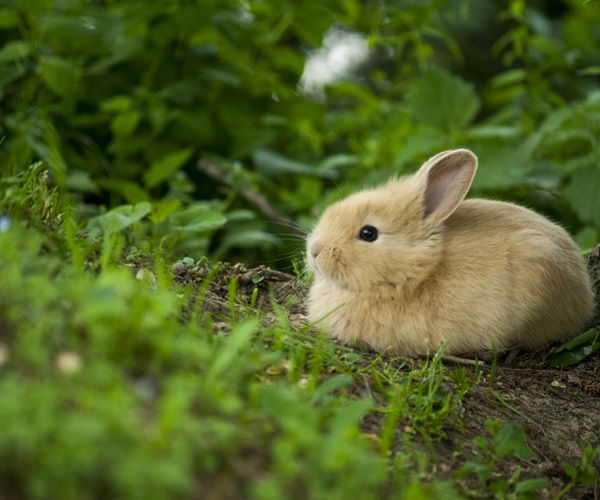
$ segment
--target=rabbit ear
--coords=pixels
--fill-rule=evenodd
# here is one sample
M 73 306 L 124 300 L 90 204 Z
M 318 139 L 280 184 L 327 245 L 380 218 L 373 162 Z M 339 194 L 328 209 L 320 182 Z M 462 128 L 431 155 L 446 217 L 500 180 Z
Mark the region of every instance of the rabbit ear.
M 472 182 L 477 166 L 477 158 L 470 150 L 460 149 L 441 153 L 429 159 L 419 170 L 417 175 L 422 178 L 424 185 L 423 196 L 424 218 L 429 222 L 436 224 L 442 222 L 450 216 L 464 198 Z

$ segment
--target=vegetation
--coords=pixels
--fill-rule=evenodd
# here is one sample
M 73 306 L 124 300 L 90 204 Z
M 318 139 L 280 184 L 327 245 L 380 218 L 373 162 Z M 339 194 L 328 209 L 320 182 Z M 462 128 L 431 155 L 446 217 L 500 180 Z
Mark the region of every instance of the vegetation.
M 3 0 L 0 21 L 1 164 L 20 171 L 33 161 L 44 160 L 59 188 L 93 213 L 132 204 L 143 225 L 135 245 L 148 249 L 159 244 L 178 255 L 209 255 L 215 259 L 271 262 L 280 252 L 295 253 L 299 247 L 286 247 L 286 229 L 272 223 L 284 217 L 308 229 L 322 208 L 341 193 L 415 168 L 427 156 L 447 148 L 470 146 L 480 157 L 481 167 L 476 180 L 475 194 L 521 200 L 561 221 L 586 249 L 599 239 L 600 217 L 599 123 L 600 9 L 579 0 L 551 2 L 449 0 L 365 2 L 357 0 L 308 0 L 301 2 L 218 0 L 107 1 L 61 0 L 29 1 Z M 371 51 L 341 78 L 327 65 L 333 79 L 326 87 L 305 84 L 305 93 L 299 86 L 308 53 L 317 55 L 324 38 L 330 47 L 343 34 L 352 34 Z
M 485 432 L 453 450 L 449 471 L 437 448 L 455 434 L 464 442 L 463 401 L 483 379 L 478 363 L 470 369 L 444 367 L 440 352 L 430 359 L 414 360 L 372 354 L 333 344 L 290 315 L 298 298 L 286 293 L 277 298 L 261 285 L 261 275 L 250 276 L 246 293 L 241 288 L 243 275 L 228 267 L 185 259 L 171 266 L 160 248 L 150 255 L 126 244 L 142 226 L 137 215 L 121 213 L 119 231 L 109 222 L 101 233 L 79 231 L 70 206 L 65 206 L 42 163 L 2 180 L 0 235 L 0 421 L 0 494 L 7 498 L 375 498 L 425 499 L 460 498 L 556 498 L 596 481 L 595 460 L 600 450 L 587 443 L 579 464 L 564 462 L 562 483 L 522 473 L 521 459 L 532 460 L 533 450 L 526 444 L 523 423 L 487 418 Z M 485 372 L 496 407 L 510 407 L 495 389 L 496 363 Z M 190 280 L 176 281 L 182 270 L 192 272 Z M 511 408 L 525 422 L 534 420 Z
M 422 361 L 380 356 L 333 344 L 290 313 L 302 298 L 302 288 L 276 297 L 259 273 L 246 278 L 218 260 L 301 268 L 299 232 L 309 228 L 324 206 L 348 191 L 415 168 L 426 157 L 445 148 L 471 147 L 481 159 L 474 194 L 522 201 L 563 223 L 586 250 L 600 239 L 600 8 L 586 1 L 406 0 L 387 1 L 164 0 L 0 0 L 0 365 L 0 498 L 507 498 L 566 497 L 597 481 L 598 442 L 583 443 L 579 462 L 561 462 L 555 478 L 525 468 L 535 454 L 525 435 L 526 417 L 514 422 L 492 416 L 475 432 L 465 428 L 464 406 L 489 383 L 484 399 L 521 417 L 494 385 L 496 364 L 485 374 L 479 365 L 448 369 L 439 353 Z M 322 87 L 302 78 L 308 57 L 344 34 L 369 46 L 368 55 Z M 558 366 L 577 363 L 600 346 L 595 332 L 559 352 Z M 439 448 L 452 433 L 464 436 L 464 444 L 449 451 L 453 466 L 446 467 Z M 188 278 L 176 280 L 178 269 Z

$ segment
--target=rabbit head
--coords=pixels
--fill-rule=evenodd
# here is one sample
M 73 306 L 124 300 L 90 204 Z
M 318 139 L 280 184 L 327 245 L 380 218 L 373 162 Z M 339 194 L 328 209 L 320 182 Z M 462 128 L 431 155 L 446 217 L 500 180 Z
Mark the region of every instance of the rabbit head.
M 325 211 L 309 238 L 307 246 L 307 258 L 309 267 L 314 271 L 317 279 L 330 280 L 339 290 L 358 291 L 380 287 L 402 287 L 418 283 L 432 272 L 443 253 L 444 222 L 453 212 L 463 199 L 469 188 L 477 167 L 477 158 L 469 150 L 455 150 L 438 154 L 425 163 L 415 175 L 392 180 L 381 187 L 356 193 L 332 205 Z

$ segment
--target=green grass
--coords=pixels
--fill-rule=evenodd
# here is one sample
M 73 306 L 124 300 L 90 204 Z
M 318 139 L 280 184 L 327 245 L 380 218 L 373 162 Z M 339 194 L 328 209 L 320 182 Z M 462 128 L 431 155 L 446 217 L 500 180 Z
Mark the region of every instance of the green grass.
M 361 352 L 333 344 L 308 328 L 292 329 L 286 310 L 273 300 L 267 308 L 254 294 L 240 302 L 237 281 L 230 281 L 225 299 L 226 313 L 211 313 L 202 308 L 216 265 L 198 286 L 174 284 L 168 255 L 143 252 L 128 246 L 135 223 L 124 230 L 90 235 L 81 229 L 86 225 L 49 184 L 40 164 L 18 176 L 2 179 L 0 261 L 0 497 L 41 499 L 134 498 L 244 498 L 411 499 L 460 498 L 459 493 L 502 498 L 501 491 L 512 491 L 512 498 L 527 498 L 547 482 L 495 477 L 496 460 L 509 456 L 529 457 L 521 426 L 490 422 L 489 435 L 472 443 L 482 460 L 467 460 L 454 478 L 438 479 L 435 446 L 449 430 L 462 429 L 460 402 L 478 380 L 478 371 L 468 377 L 464 369 L 445 370 L 439 354 L 427 360 L 409 360 Z M 573 484 L 590 479 L 591 450 L 581 469 L 568 469 Z
M 326 386 L 311 381 L 311 391 L 299 386 L 294 376 L 273 378 L 268 368 L 281 362 L 290 350 L 310 349 L 281 326 L 261 327 L 257 318 L 241 318 L 232 323 L 231 332 L 215 335 L 193 320 L 181 324 L 178 316 L 184 304 L 177 289 L 151 285 L 136 279 L 130 269 L 109 266 L 96 273 L 79 273 L 43 251 L 43 237 L 16 224 L 0 236 L 2 285 L 2 347 L 6 355 L 0 371 L 0 478 L 12 495 L 29 498 L 168 498 L 229 488 L 216 496 L 258 495 L 263 498 L 310 494 L 338 497 L 385 483 L 385 464 L 361 436 L 356 424 L 372 405 L 367 401 L 350 401 L 335 393 L 350 382 L 347 378 L 329 378 Z M 295 353 L 294 357 L 313 361 L 311 353 Z M 277 342 L 284 345 L 277 351 L 266 347 Z

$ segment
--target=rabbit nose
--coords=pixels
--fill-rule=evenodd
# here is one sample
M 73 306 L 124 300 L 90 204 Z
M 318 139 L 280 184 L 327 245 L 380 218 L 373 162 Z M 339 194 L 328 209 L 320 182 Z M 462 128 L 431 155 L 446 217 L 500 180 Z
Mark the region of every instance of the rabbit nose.
M 317 258 L 317 257 L 321 252 L 323 248 L 323 245 L 318 241 L 314 241 L 310 246 L 310 252 L 313 258 Z

